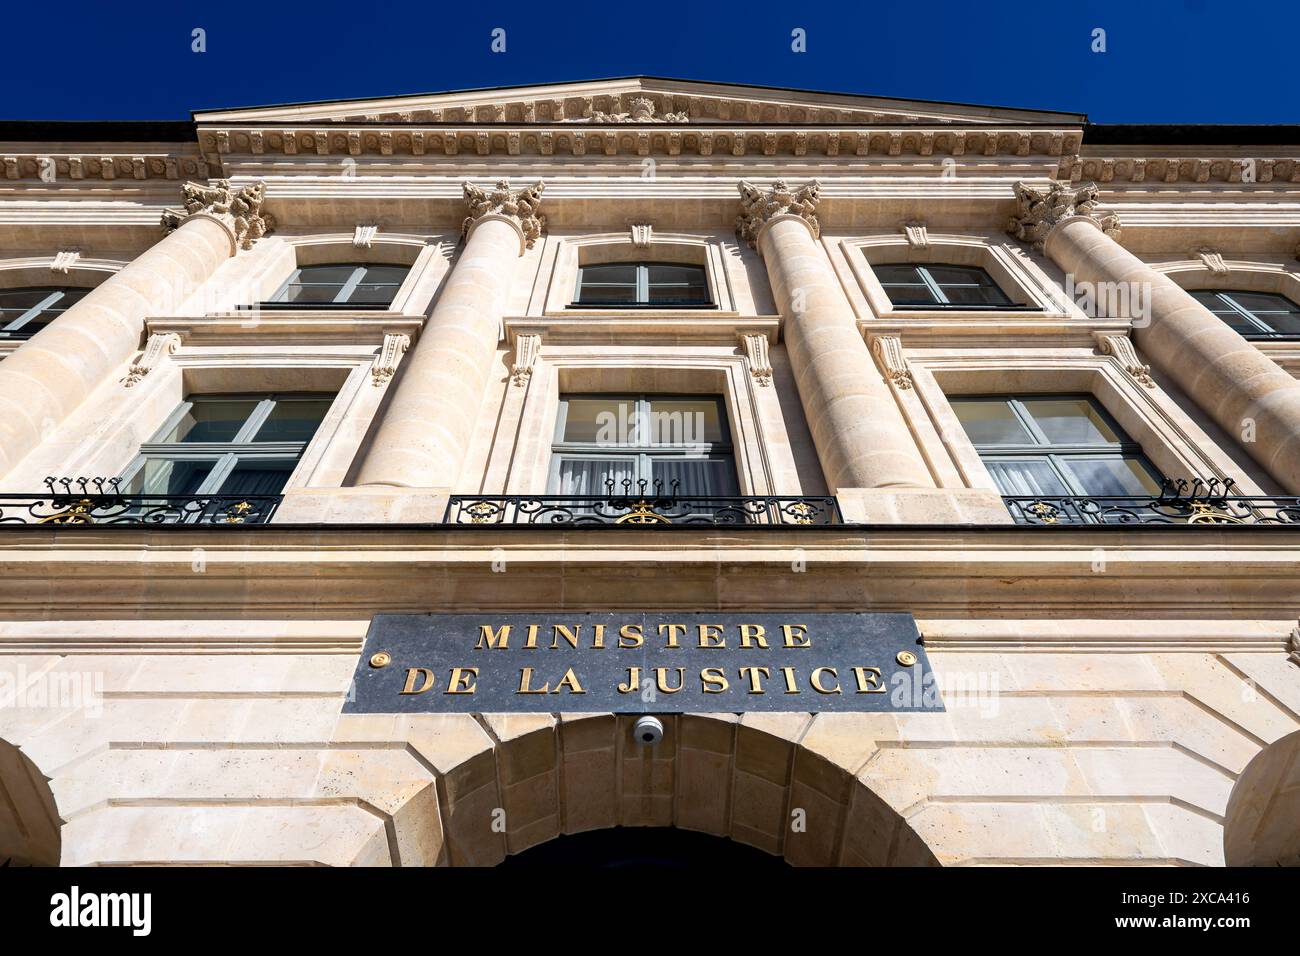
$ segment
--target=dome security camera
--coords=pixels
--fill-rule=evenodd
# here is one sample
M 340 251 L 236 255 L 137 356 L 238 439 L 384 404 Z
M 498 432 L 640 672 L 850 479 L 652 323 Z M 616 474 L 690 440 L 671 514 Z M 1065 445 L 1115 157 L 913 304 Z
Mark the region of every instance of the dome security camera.
M 658 718 L 651 716 L 642 716 L 636 720 L 633 729 L 633 735 L 637 742 L 645 746 L 655 746 L 664 738 L 664 728 L 662 723 Z

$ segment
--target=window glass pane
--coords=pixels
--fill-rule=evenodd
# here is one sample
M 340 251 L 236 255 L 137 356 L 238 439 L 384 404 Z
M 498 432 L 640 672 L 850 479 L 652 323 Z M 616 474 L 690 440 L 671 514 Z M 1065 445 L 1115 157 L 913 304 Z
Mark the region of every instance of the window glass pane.
M 277 400 L 270 414 L 254 436 L 253 442 L 307 442 L 312 438 L 333 401 L 329 398 L 306 400 Z
M 1195 290 L 1190 292 L 1191 296 L 1207 308 L 1216 313 L 1229 312 L 1235 311 L 1220 296 L 1215 290 Z
M 1229 293 L 1230 298 L 1245 309 L 1254 312 L 1293 312 L 1300 311 L 1299 307 L 1283 296 L 1269 293 L 1243 292 L 1234 291 Z
M 602 263 L 582 267 L 580 271 L 584 287 L 588 282 L 604 284 L 626 284 L 635 285 L 637 277 L 637 263 Z
M 289 285 L 274 301 L 304 304 L 313 304 L 332 303 L 341 289 L 341 285 Z
M 729 456 L 721 459 L 717 458 L 702 459 L 677 457 L 653 459 L 651 463 L 651 493 L 666 495 L 693 496 L 736 496 L 737 490 L 733 460 Z
M 643 437 L 643 443 L 661 445 L 693 445 L 723 441 L 725 437 L 717 401 L 710 399 L 653 399 L 650 404 L 649 436 Z
M 340 287 L 350 279 L 357 266 L 356 264 L 325 264 L 304 266 L 300 269 L 296 278 L 292 280 L 293 284 L 329 284 Z
M 581 495 L 597 497 L 625 495 L 632 486 L 623 484 L 635 479 L 635 461 L 630 459 L 600 458 L 587 459 L 564 457 L 559 461 L 558 485 L 551 493 L 563 495 Z M 612 491 L 609 482 L 613 482 Z
M 395 285 L 362 283 L 357 285 L 345 301 L 349 303 L 364 304 L 379 304 L 386 305 L 391 304 L 399 287 Z
M 924 266 L 934 280 L 941 285 L 956 284 L 992 284 L 990 279 L 982 268 L 973 267 L 933 264 L 929 264 Z
M 1056 496 L 1069 494 L 1069 490 L 1046 458 L 1022 458 L 1011 460 L 985 460 L 986 467 L 1003 495 L 1033 495 Z
M 295 462 L 291 460 L 283 461 L 251 461 L 238 463 L 221 485 L 218 493 L 232 495 L 264 495 L 277 494 L 282 491 L 293 469 Z
M 410 267 L 402 265 L 370 265 L 366 267 L 361 281 L 368 284 L 383 284 L 400 285 L 405 279 Z
M 195 400 L 180 422 L 168 433 L 155 439 L 156 442 L 231 442 L 260 402 L 256 399 L 234 399 L 230 400 Z
M 634 399 L 623 397 L 566 398 L 567 416 L 562 441 L 569 442 L 598 443 L 612 447 L 634 443 L 637 430 L 636 424 L 637 403 Z
M 652 264 L 647 265 L 650 302 L 662 304 L 703 304 L 709 302 L 705 271 L 702 266 L 687 264 Z
M 922 284 L 914 265 L 906 264 L 879 264 L 871 267 L 878 280 L 883 283 Z
M 584 283 L 579 304 L 606 305 L 628 305 L 637 304 L 637 294 L 635 286 L 595 286 Z
M 1067 468 L 1075 478 L 1083 494 L 1094 496 L 1145 496 L 1158 494 L 1161 484 L 1152 477 L 1144 466 L 1136 458 L 1091 458 L 1070 456 L 1062 459 L 1063 467 Z
M 1104 419 L 1093 402 L 1085 398 L 1064 399 L 1024 399 L 1023 404 L 1051 444 L 1117 444 L 1121 439 Z
M 952 401 L 952 407 L 972 443 L 976 445 L 1021 444 L 1035 444 L 1033 437 L 1017 418 L 1006 400 L 957 399 Z
M 122 493 L 128 494 L 171 495 L 194 495 L 215 465 L 215 460 L 192 461 L 157 458 L 149 458 L 129 482 L 122 486 Z

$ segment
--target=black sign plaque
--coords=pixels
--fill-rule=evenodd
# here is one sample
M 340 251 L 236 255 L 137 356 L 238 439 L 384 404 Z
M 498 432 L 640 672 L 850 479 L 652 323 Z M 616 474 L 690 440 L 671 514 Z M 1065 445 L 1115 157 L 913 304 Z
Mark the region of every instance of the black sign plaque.
M 725 612 L 528 612 L 373 616 L 344 713 L 604 712 L 649 713 L 777 711 L 816 712 L 943 711 L 943 707 L 913 615 L 898 613 L 833 612 Z

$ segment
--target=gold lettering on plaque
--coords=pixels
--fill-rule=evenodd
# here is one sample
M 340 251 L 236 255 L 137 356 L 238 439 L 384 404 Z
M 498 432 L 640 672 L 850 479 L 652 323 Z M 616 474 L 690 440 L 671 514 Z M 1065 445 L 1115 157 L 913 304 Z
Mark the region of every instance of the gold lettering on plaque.
M 605 624 L 599 623 L 594 625 L 594 630 L 593 649 L 604 649 Z
M 539 624 L 529 624 L 525 647 L 531 649 L 536 649 L 538 645 L 537 642 L 539 628 Z
M 675 668 L 678 676 L 678 682 L 676 687 L 668 687 L 666 681 L 667 672 L 674 668 L 655 668 L 656 678 L 656 684 L 660 692 L 669 694 L 678 692 L 682 690 L 684 682 L 684 667 Z
M 520 684 L 517 693 L 522 694 L 544 694 L 549 692 L 549 684 L 543 684 L 541 688 L 533 688 L 530 686 L 533 675 L 533 667 L 524 667 L 521 671 L 521 675 Z
M 586 692 L 580 684 L 573 668 L 571 666 L 556 685 L 552 693 L 559 693 L 562 688 L 567 688 L 570 693 L 577 694 L 585 694 Z
M 819 667 L 814 669 L 811 675 L 810 680 L 811 685 L 818 693 L 825 694 L 838 694 L 842 692 L 838 681 L 838 675 L 835 668 L 831 667 Z M 824 687 L 822 681 L 822 673 L 827 673 L 837 680 L 833 688 Z
M 631 666 L 629 670 L 628 680 L 617 687 L 617 691 L 621 694 L 634 693 L 638 691 L 640 687 L 640 668 L 636 666 Z
M 475 667 L 452 667 L 446 694 L 475 694 L 477 684 L 472 681 L 477 679 L 479 669 Z
M 641 624 L 625 624 L 620 628 L 619 637 L 619 648 L 633 648 L 643 646 L 644 637 Z
M 794 671 L 794 667 L 788 666 L 784 666 L 780 668 L 783 673 L 786 685 L 786 694 L 797 694 L 799 691 L 796 681 Z
M 811 642 L 807 635 L 807 625 L 799 624 L 781 625 L 784 637 L 784 646 L 788 648 L 804 648 L 811 647 Z
M 661 636 L 666 629 L 668 633 L 668 640 L 664 647 L 669 648 L 679 648 L 679 636 L 686 632 L 686 625 L 674 623 L 660 624 L 658 627 L 658 632 Z
M 706 694 L 713 694 L 726 692 L 729 688 L 729 683 L 721 668 L 713 667 L 705 667 L 701 672 L 702 691 Z
M 551 649 L 558 649 L 558 640 L 562 637 L 575 649 L 577 649 L 582 625 L 577 625 L 572 631 L 568 626 L 556 623 L 553 627 L 553 636 L 551 644 Z
M 751 648 L 751 640 L 756 647 L 764 648 L 768 647 L 765 635 L 765 629 L 762 625 L 754 624 L 739 624 L 741 648 Z
M 405 695 L 412 695 L 427 692 L 434 684 L 434 675 L 431 669 L 419 667 L 413 667 L 407 669 L 407 676 L 404 687 L 400 694 Z M 423 675 L 423 684 L 416 690 L 417 675 Z
M 857 685 L 857 693 L 884 693 L 886 689 L 880 682 L 881 678 L 881 669 L 877 667 L 868 667 L 854 666 L 853 669 Z
M 480 635 L 474 649 L 482 649 L 485 645 L 490 648 L 507 648 L 511 625 L 505 624 L 493 631 L 489 624 L 480 625 Z
M 703 648 L 724 648 L 725 644 L 724 626 L 716 624 L 699 624 L 697 628 L 698 632 L 698 647 Z
M 763 694 L 762 682 L 759 676 L 759 672 L 765 677 L 770 677 L 770 669 L 766 667 L 747 666 L 740 668 L 740 673 L 743 678 L 748 678 L 750 685 L 749 694 Z

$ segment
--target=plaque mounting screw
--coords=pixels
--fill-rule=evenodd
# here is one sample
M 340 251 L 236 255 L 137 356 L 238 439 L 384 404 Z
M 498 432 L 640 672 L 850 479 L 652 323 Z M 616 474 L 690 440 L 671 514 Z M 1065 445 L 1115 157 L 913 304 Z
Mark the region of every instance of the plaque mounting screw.
M 899 652 L 896 656 L 897 663 L 905 667 L 910 667 L 916 664 L 918 659 L 914 653 L 905 650 Z
M 381 668 L 386 666 L 391 663 L 392 657 L 390 653 L 386 652 L 377 652 L 370 657 L 369 663 L 372 668 Z

